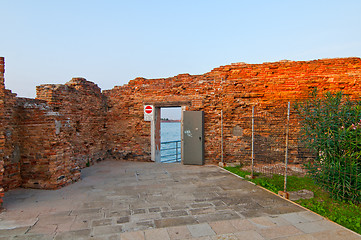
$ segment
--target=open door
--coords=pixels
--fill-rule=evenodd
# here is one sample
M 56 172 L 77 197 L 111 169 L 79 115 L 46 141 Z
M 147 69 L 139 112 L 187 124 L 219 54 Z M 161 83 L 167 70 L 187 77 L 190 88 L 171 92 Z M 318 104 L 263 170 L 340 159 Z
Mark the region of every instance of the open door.
M 204 163 L 204 115 L 204 111 L 182 111 L 183 115 L 182 136 L 182 163 L 186 165 L 203 165 Z

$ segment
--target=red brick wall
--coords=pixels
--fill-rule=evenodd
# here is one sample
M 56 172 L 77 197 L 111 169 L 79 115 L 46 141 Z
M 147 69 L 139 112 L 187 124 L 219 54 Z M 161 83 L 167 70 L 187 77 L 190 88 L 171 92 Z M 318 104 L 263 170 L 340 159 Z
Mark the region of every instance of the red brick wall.
M 18 99 L 19 123 L 20 133 L 22 137 L 21 141 L 22 165 L 21 173 L 23 181 L 22 187 L 53 189 L 64 186 L 80 178 L 80 169 L 97 161 L 103 160 L 107 154 L 107 143 L 105 139 L 105 126 L 106 103 L 98 87 L 92 83 L 80 78 L 76 78 L 63 85 L 42 85 L 37 87 L 37 99 Z
M 168 101 L 190 101 L 191 105 L 187 110 L 201 110 L 205 112 L 205 153 L 206 163 L 215 163 L 221 160 L 221 130 L 220 121 L 221 109 L 223 109 L 224 133 L 224 156 L 226 161 L 235 161 L 249 158 L 250 140 L 250 126 L 251 106 L 256 105 L 257 111 L 274 118 L 285 119 L 287 100 L 292 102 L 306 97 L 311 88 L 317 87 L 322 91 L 333 91 L 340 90 L 354 97 L 359 97 L 361 92 L 361 58 L 345 58 L 343 59 L 328 59 L 303 62 L 283 61 L 274 63 L 254 64 L 235 64 L 219 67 L 206 74 L 193 76 L 185 74 L 165 79 L 148 79 L 138 78 L 121 87 L 115 87 L 111 90 L 104 91 L 109 103 L 108 126 L 110 143 L 115 151 L 121 151 L 125 155 L 144 156 L 150 152 L 150 122 L 143 122 L 143 105 L 150 102 L 157 103 Z M 296 138 L 293 143 L 294 161 L 297 162 L 298 150 L 299 146 Z M 233 131 L 235 126 L 240 126 L 243 131 L 243 136 L 234 136 Z M 297 133 L 297 121 L 292 121 L 291 126 L 291 133 Z M 264 136 L 258 136 L 262 141 L 271 143 L 275 140 Z M 276 134 L 283 135 L 284 127 Z M 270 123 L 268 132 L 275 128 Z M 248 123 L 244 123 L 247 118 Z
M 103 160 L 108 154 L 107 142 L 105 136 L 106 126 L 105 122 L 106 110 L 106 101 L 100 90 L 96 85 L 81 78 L 76 78 L 63 85 L 42 85 L 37 87 L 37 99 L 33 99 L 9 97 L 5 107 L 10 124 L 14 133 L 10 144 L 4 148 L 10 153 L 5 160 L 5 171 L 3 183 L 6 190 L 20 186 L 34 188 L 55 189 L 80 179 L 80 169 L 97 161 Z M 6 128 L 7 133 L 11 132 Z M 16 140 L 16 136 L 21 136 Z
M 21 157 L 21 169 L 22 187 L 42 188 L 56 188 L 57 184 L 54 184 L 52 177 L 53 172 L 50 168 L 50 165 L 56 154 L 56 150 L 53 146 L 57 143 L 54 138 L 55 134 L 55 127 L 56 115 L 50 110 L 45 101 L 36 100 L 34 99 L 18 98 L 16 107 L 17 113 L 18 131 L 20 136 L 19 141 Z M 63 167 L 61 164 L 59 167 Z
M 5 90 L 5 97 L 4 116 L 3 120 L 4 128 L 5 146 L 4 153 L 4 170 L 3 183 L 6 190 L 16 188 L 21 185 L 20 164 L 20 148 L 18 132 L 17 124 L 16 111 L 16 94 L 12 94 L 10 90 Z
M 3 120 L 4 118 L 5 95 L 4 77 L 5 67 L 4 58 L 0 56 L 0 117 L 1 121 L 0 126 L 0 209 L 1 211 L 3 199 L 2 201 L 2 199 L 4 195 L 3 175 L 4 171 L 4 160 L 5 140 L 5 133 Z
M 15 108 L 16 94 L 11 93 L 11 91 L 5 89 L 4 81 L 5 65 L 4 58 L 0 57 L 0 117 L 1 121 L 0 130 L 0 209 L 1 207 L 1 201 L 2 203 L 3 192 L 11 188 L 15 188 L 21 186 L 20 167 L 20 155 L 18 141 L 18 136 L 16 128 Z
M 2 201 L 3 192 L 11 188 L 15 188 L 21 186 L 20 167 L 20 158 L 18 140 L 18 135 L 16 129 L 16 125 L 15 112 L 14 108 L 16 99 L 16 94 L 11 93 L 11 91 L 5 89 L 4 81 L 5 65 L 4 58 L 0 57 L 0 117 L 1 121 L 0 130 L 0 209 Z
M 0 181 L 1 191 L 15 188 L 20 186 L 33 188 L 52 189 L 64 186 L 80 178 L 80 169 L 103 159 L 109 155 L 106 138 L 106 114 L 107 106 L 106 101 L 98 86 L 81 78 L 76 78 L 63 85 L 42 85 L 37 88 L 37 99 L 18 98 L 3 86 L 0 92 L 1 115 L 0 138 L 1 155 L 0 168 Z M 4 77 L 2 73 L 1 78 L 3 83 Z
M 108 148 L 107 146 L 106 133 L 107 128 L 106 123 L 106 117 L 107 105 L 105 97 L 102 94 L 100 89 L 97 85 L 82 78 L 75 78 L 63 85 L 42 85 L 37 88 L 37 98 L 47 101 L 51 109 L 64 117 L 63 118 L 58 136 L 58 142 L 62 141 L 66 142 L 58 147 L 62 149 L 64 155 L 67 155 L 76 166 L 82 168 L 106 157 Z

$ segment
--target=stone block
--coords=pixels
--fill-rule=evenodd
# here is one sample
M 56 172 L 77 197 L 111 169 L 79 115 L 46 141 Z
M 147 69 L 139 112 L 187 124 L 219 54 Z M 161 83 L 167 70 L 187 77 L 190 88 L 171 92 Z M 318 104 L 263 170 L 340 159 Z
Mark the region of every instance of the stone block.
M 240 239 L 245 240 L 264 240 L 267 238 L 263 238 L 259 233 L 254 230 L 246 230 L 248 231 L 243 231 L 235 233 L 234 235 Z
M 296 227 L 302 231 L 306 233 L 313 233 L 326 231 L 331 230 L 334 228 L 335 228 L 336 224 L 330 221 L 326 220 L 321 220 L 319 221 L 307 222 L 295 224 Z
M 121 240 L 145 240 L 144 232 L 142 231 L 138 231 L 134 232 L 128 232 L 120 234 L 120 236 Z
M 197 237 L 212 236 L 217 234 L 212 230 L 212 229 L 208 223 L 201 223 L 203 224 L 189 225 L 187 227 L 192 236 L 193 237 Z
M 185 216 L 183 217 L 167 218 L 154 220 L 155 226 L 158 228 L 168 227 L 184 225 L 197 223 L 197 220 L 193 217 L 189 216 Z
M 92 229 L 92 234 L 95 236 L 109 234 L 119 233 L 119 235 L 122 231 L 122 226 L 118 225 L 108 225 L 106 226 L 94 226 Z
M 89 229 L 81 229 L 83 230 L 79 230 L 66 232 L 56 234 L 55 239 L 56 240 L 83 240 L 88 239 L 90 238 L 90 234 L 91 230 Z
M 264 238 L 269 239 L 274 239 L 278 238 L 291 236 L 299 234 L 302 234 L 303 232 L 291 225 L 287 226 L 279 226 L 260 229 L 258 231 Z
M 145 239 L 148 240 L 170 240 L 170 237 L 166 229 L 164 228 L 160 228 L 162 229 L 154 229 L 146 230 L 144 231 Z
M 217 235 L 233 233 L 237 231 L 236 227 L 230 222 L 232 221 L 219 221 L 215 222 L 210 222 L 209 224 L 213 230 Z
M 191 238 L 191 234 L 188 229 L 187 226 L 176 226 L 174 227 L 168 227 L 167 229 L 169 236 L 171 240 L 175 240 L 186 239 Z
M 164 218 L 177 217 L 182 216 L 186 216 L 189 214 L 184 210 L 177 210 L 177 211 L 161 212 L 161 216 Z

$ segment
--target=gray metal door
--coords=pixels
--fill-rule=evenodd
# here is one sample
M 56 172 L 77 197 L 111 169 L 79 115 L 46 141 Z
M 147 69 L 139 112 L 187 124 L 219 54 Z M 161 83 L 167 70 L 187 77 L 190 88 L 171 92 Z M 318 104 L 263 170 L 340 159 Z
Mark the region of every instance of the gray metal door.
M 204 121 L 204 111 L 183 111 L 183 130 L 182 135 L 183 139 L 182 144 L 182 160 L 183 164 L 188 165 L 204 165 L 204 127 L 203 129 Z

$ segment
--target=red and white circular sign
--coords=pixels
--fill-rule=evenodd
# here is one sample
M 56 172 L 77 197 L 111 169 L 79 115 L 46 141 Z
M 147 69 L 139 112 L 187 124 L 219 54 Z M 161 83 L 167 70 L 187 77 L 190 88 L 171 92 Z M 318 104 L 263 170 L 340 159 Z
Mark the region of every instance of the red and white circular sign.
M 150 114 L 152 113 L 153 109 L 153 107 L 148 105 L 148 106 L 145 107 L 145 113 Z

